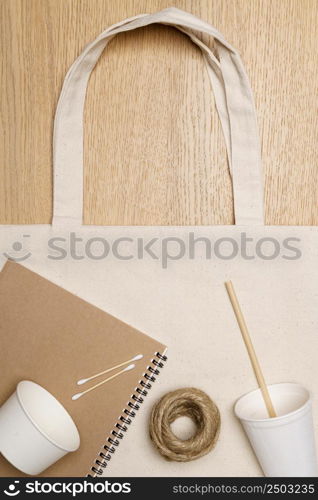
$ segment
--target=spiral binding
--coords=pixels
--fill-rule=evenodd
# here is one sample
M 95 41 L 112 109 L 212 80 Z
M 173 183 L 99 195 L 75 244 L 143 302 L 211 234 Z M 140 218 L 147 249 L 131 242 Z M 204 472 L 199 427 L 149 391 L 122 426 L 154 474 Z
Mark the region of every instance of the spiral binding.
M 92 474 L 88 474 L 87 477 L 94 477 L 102 475 L 104 471 L 120 443 L 128 429 L 128 428 L 144 400 L 152 386 L 152 383 L 156 381 L 156 377 L 160 374 L 160 369 L 162 369 L 167 359 L 166 356 L 157 352 L 154 359 L 151 360 L 151 365 L 147 367 L 147 370 L 135 391 L 138 395 L 132 393 L 130 400 L 127 404 L 126 407 L 116 423 L 102 450 L 96 460 L 91 470 Z

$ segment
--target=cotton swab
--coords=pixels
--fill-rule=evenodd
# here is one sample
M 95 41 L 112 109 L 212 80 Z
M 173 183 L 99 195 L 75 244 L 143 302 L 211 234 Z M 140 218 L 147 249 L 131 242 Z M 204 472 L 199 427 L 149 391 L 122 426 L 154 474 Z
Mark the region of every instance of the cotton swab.
M 90 381 L 98 377 L 123 366 L 128 363 L 133 362 L 131 361 L 136 361 L 143 358 L 143 355 L 141 354 L 134 356 L 133 358 L 123 362 L 108 369 L 98 373 L 92 376 L 87 378 L 81 379 L 77 382 L 77 385 L 82 385 L 89 381 Z
M 233 285 L 231 281 L 224 283 L 227 290 L 232 306 L 246 346 L 255 375 L 262 393 L 263 397 L 269 416 L 272 418 L 277 416 L 269 393 L 266 383 L 251 340 L 246 323 L 237 298 Z
M 78 393 L 72 396 L 72 400 L 76 400 L 78 399 L 89 392 L 94 390 L 102 385 L 118 376 L 127 371 L 131 370 L 135 368 L 135 364 L 131 364 L 124 369 L 108 378 L 104 380 L 92 387 L 80 393 Z

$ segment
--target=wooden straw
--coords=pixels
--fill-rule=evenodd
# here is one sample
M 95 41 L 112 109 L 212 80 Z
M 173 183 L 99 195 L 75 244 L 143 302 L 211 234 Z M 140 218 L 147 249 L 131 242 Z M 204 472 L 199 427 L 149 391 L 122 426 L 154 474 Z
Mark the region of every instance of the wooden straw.
M 272 402 L 269 393 L 266 383 L 251 340 L 246 323 L 237 298 L 233 285 L 231 281 L 225 283 L 226 288 L 234 311 L 238 324 L 240 328 L 245 345 L 247 349 L 254 372 L 259 386 L 261 390 L 268 413 L 270 418 L 272 418 L 277 416 Z

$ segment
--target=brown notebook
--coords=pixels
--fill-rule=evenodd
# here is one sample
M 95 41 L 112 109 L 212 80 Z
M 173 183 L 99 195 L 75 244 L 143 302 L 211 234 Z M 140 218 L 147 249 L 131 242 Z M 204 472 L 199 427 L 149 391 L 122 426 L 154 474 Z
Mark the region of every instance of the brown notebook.
M 99 454 L 102 450 L 107 455 L 104 445 L 111 447 L 110 439 L 121 441 L 112 432 L 122 432 L 115 424 L 125 424 L 120 418 L 130 418 L 123 410 L 137 412 L 128 404 L 139 405 L 131 396 L 141 397 L 149 378 L 162 362 L 165 346 L 144 334 L 16 263 L 7 262 L 0 274 L 0 363 L 1 371 L 0 394 L 0 406 L 11 395 L 20 380 L 30 380 L 40 384 L 55 396 L 67 409 L 77 425 L 82 440 L 79 450 L 67 455 L 44 472 L 41 476 L 57 476 L 64 477 L 93 475 L 103 470 L 102 466 L 96 463 L 96 459 L 105 464 Z M 136 367 L 77 400 L 72 402 L 71 396 L 85 387 L 76 385 L 76 381 L 104 370 L 131 358 L 138 354 L 143 354 L 143 358 L 135 362 Z M 12 466 L 0 454 L 0 477 L 21 477 L 25 475 Z M 120 446 L 116 453 L 120 453 Z

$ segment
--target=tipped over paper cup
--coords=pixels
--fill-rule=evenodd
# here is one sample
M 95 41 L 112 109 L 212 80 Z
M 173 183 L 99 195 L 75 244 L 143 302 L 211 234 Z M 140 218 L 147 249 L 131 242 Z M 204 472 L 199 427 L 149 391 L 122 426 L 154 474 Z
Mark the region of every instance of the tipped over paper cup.
M 21 381 L 17 386 L 16 390 L 0 408 L 0 452 L 11 464 L 24 473 L 31 475 L 37 475 L 68 453 L 76 451 L 80 444 L 80 438 L 77 428 L 70 415 L 57 399 L 40 385 L 30 381 Z
M 309 391 L 300 385 L 292 383 L 283 383 L 267 386 L 276 411 L 277 417 L 269 418 L 260 389 L 256 390 L 245 395 L 236 402 L 234 410 L 246 433 L 265 476 L 270 477 L 314 477 L 318 474 L 312 411 L 312 399 Z

